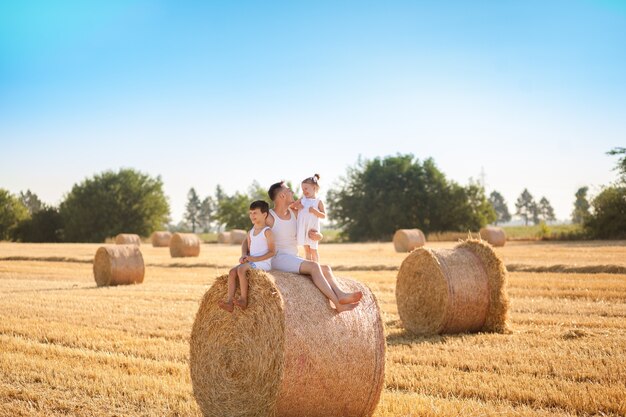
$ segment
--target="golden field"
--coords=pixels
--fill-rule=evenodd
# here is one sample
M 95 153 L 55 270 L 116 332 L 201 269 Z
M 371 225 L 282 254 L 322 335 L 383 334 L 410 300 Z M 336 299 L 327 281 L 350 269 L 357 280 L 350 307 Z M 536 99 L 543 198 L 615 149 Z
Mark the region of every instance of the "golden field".
M 199 301 L 216 276 L 223 273 L 238 259 L 239 248 L 225 245 L 203 245 L 199 258 L 171 259 L 167 248 L 152 248 L 148 243 L 141 246 L 146 266 L 145 283 L 138 285 L 96 288 L 90 263 L 99 244 L 30 244 L 0 243 L 0 416 L 51 416 L 70 415 L 93 416 L 196 416 L 201 415 L 193 397 L 188 362 L 188 339 Z M 405 255 L 394 253 L 392 243 L 328 244 L 319 246 L 322 261 L 336 267 L 338 274 L 365 282 L 377 296 L 382 311 L 388 343 L 385 376 L 385 388 L 375 416 L 416 416 L 499 415 L 532 416 L 626 415 L 626 273 L 510 272 L 509 277 L 512 333 L 417 337 L 402 330 L 395 304 L 395 271 Z M 626 242 L 511 242 L 496 251 L 507 265 L 545 266 L 556 265 L 626 267 Z M 453 247 L 451 242 L 436 242 L 432 247 Z

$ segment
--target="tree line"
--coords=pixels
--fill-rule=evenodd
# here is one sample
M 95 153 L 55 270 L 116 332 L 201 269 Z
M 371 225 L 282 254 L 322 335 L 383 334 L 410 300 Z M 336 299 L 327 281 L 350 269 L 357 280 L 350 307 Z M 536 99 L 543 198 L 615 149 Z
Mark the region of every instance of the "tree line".
M 165 229 L 204 232 L 249 227 L 248 206 L 255 199 L 268 200 L 266 189 L 254 181 L 246 191 L 228 195 L 218 184 L 213 195 L 201 197 L 193 187 L 188 192 L 184 220 L 175 225 L 170 223 L 170 209 L 160 176 L 153 177 L 132 169 L 122 169 L 117 172 L 105 171 L 74 185 L 58 207 L 45 204 L 30 190 L 14 195 L 0 187 L 0 240 L 12 240 L 28 242 L 99 242 L 123 232 L 149 236 L 153 231 Z M 484 189 L 478 182 L 470 180 L 465 186 L 448 179 L 431 158 L 421 161 L 410 154 L 358 161 L 327 195 L 330 219 L 347 241 L 388 240 L 396 230 L 402 228 L 420 228 L 427 234 L 436 232 L 477 230 L 487 224 L 509 222 L 512 216 L 502 195 L 495 190 L 487 197 Z M 618 179 L 589 200 L 587 187 L 581 187 L 575 194 L 572 222 L 581 224 L 586 238 L 626 238 L 626 148 L 616 148 L 607 153 L 618 158 L 617 167 Z M 554 220 L 554 211 L 546 196 L 536 201 L 528 190 L 524 189 L 515 203 L 515 214 L 527 224 Z

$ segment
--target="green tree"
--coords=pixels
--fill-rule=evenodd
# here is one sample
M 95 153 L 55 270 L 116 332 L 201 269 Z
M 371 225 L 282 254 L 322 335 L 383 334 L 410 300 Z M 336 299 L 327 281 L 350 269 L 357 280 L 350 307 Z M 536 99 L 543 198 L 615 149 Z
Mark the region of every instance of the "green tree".
M 63 220 L 58 210 L 54 207 L 44 205 L 41 209 L 35 212 L 31 217 L 19 222 L 13 233 L 14 240 L 25 242 L 61 242 L 62 238 Z
M 515 204 L 516 210 L 515 214 L 521 217 L 524 221 L 526 226 L 528 225 L 528 221 L 532 219 L 536 224 L 537 216 L 537 206 L 532 195 L 531 195 L 527 189 L 524 189 L 520 196 L 518 198 Z
M 21 202 L 19 198 L 13 195 L 7 190 L 0 188 L 0 240 L 6 240 L 12 237 L 15 229 L 18 226 L 19 222 L 29 218 L 29 213 L 27 207 Z
M 200 213 L 202 204 L 200 199 L 193 186 L 189 191 L 187 196 L 188 198 L 186 206 L 186 210 L 184 218 L 187 223 L 191 225 L 192 231 L 194 234 L 196 230 L 196 226 L 200 224 Z
M 591 214 L 584 219 L 584 228 L 591 237 L 598 238 L 626 238 L 626 148 L 616 148 L 608 152 L 609 155 L 623 155 L 618 160 L 615 168 L 618 172 L 618 179 L 615 184 L 604 188 L 591 202 Z
M 545 222 L 557 220 L 554 213 L 554 210 L 549 201 L 546 197 L 542 197 L 538 204 L 538 208 L 539 218 Z
M 330 218 L 343 229 L 342 234 L 350 240 L 357 241 L 379 239 L 389 239 L 396 230 L 402 228 L 420 228 L 426 233 L 450 230 L 463 230 L 474 229 L 486 223 L 496 216 L 486 199 L 482 187 L 472 183 L 466 188 L 446 179 L 444 174 L 438 169 L 432 159 L 427 159 L 421 162 L 409 154 L 404 155 L 400 155 L 370 160 L 359 160 L 354 167 L 349 167 L 346 176 L 342 178 L 338 187 L 329 191 L 327 196 Z
M 248 195 L 252 201 L 261 200 L 269 202 L 269 197 L 266 189 L 262 188 L 258 182 L 255 179 L 248 189 Z
M 507 222 L 511 220 L 511 216 L 506 202 L 503 196 L 497 191 L 493 191 L 489 197 L 489 202 L 492 206 L 496 214 L 495 224 Z
M 250 228 L 249 209 L 252 199 L 247 195 L 237 192 L 232 196 L 224 196 L 218 205 L 216 216 L 219 223 L 224 224 L 228 230 L 233 228 L 246 230 Z
M 44 208 L 44 204 L 42 202 L 35 193 L 32 193 L 29 189 L 25 192 L 20 192 L 19 199 L 29 211 L 31 215 L 35 213 Z
M 163 192 L 163 184 L 160 177 L 154 178 L 132 169 L 121 169 L 117 172 L 106 171 L 73 186 L 59 207 L 64 225 L 64 241 L 100 242 L 119 233 L 134 233 L 147 237 L 152 231 L 162 229 L 167 222 L 169 215 L 169 204 Z
M 575 195 L 576 199 L 574 203 L 574 209 L 572 213 L 572 222 L 575 224 L 583 224 L 584 220 L 590 215 L 589 211 L 590 205 L 587 199 L 588 186 L 585 186 L 578 189 Z
M 202 202 L 200 207 L 199 218 L 199 224 L 202 229 L 205 233 L 209 232 L 211 227 L 211 223 L 213 220 L 214 203 L 211 196 L 207 196 Z
M 585 219 L 584 226 L 591 237 L 606 239 L 622 239 L 626 238 L 626 186 L 610 186 L 603 189 L 592 201 L 592 214 Z

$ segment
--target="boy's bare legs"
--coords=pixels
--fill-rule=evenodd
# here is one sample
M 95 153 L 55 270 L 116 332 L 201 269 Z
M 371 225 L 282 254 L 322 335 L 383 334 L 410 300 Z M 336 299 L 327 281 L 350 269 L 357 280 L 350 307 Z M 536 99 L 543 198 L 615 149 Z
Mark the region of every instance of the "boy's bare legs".
M 218 306 L 223 309 L 229 312 L 233 312 L 234 308 L 233 300 L 236 288 L 237 273 L 238 267 L 234 267 L 229 271 L 228 286 L 227 300 L 225 301 L 222 300 L 218 301 Z
M 347 303 L 346 300 L 342 303 L 340 298 L 338 298 L 325 277 L 318 263 L 310 261 L 304 261 L 301 265 L 299 271 L 302 274 L 310 275 L 313 282 L 320 291 L 334 304 L 337 311 L 340 312 L 352 310 L 358 305 L 356 304 Z
M 235 302 L 240 308 L 245 309 L 247 308 L 248 292 L 248 280 L 246 275 L 247 271 L 251 269 L 250 263 L 240 265 L 237 269 L 237 273 L 239 278 L 240 290 L 240 298 L 236 299 Z
M 357 303 L 362 297 L 362 292 L 360 291 L 349 293 L 342 291 L 339 287 L 336 279 L 329 265 L 321 265 L 320 268 L 325 278 L 335 294 L 336 294 L 341 304 L 346 304 Z

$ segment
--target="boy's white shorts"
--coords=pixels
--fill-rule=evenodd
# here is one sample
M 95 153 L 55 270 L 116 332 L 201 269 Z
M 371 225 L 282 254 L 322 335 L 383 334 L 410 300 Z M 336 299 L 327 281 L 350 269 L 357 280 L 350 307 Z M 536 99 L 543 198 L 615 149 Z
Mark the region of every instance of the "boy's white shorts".
M 271 263 L 272 269 L 293 273 L 299 273 L 301 264 L 306 260 L 295 255 L 279 253 L 272 258 Z
M 267 271 L 271 270 L 271 262 L 268 258 L 268 260 L 259 261 L 255 262 L 249 262 L 251 268 L 256 269 Z

